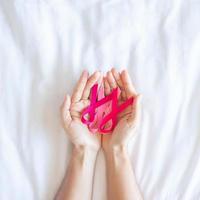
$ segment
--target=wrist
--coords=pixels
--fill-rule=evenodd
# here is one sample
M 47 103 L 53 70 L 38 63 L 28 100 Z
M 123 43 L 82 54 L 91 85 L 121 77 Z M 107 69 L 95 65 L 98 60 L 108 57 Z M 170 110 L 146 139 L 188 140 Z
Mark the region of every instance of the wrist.
M 97 152 L 90 149 L 90 148 L 83 146 L 73 146 L 72 152 L 71 155 L 71 159 L 70 163 L 73 163 L 74 168 L 76 168 L 78 170 L 81 175 L 91 173 L 90 170 L 94 170 L 95 163 L 97 158 Z
M 114 165 L 116 167 L 120 167 L 124 165 L 122 164 L 125 164 L 129 158 L 128 154 L 127 147 L 123 145 L 115 145 L 117 146 L 108 147 L 110 148 L 105 151 L 104 152 L 105 157 L 106 165 Z
M 106 148 L 103 148 L 103 149 L 105 156 L 114 155 L 112 154 L 116 155 L 121 154 L 126 154 L 127 152 L 127 146 L 123 144 L 120 144 L 116 145 L 110 146 Z
M 88 153 L 93 154 L 97 154 L 99 150 L 100 149 L 92 147 L 85 145 L 74 145 L 73 148 L 73 152 L 80 153 L 81 154 L 85 153 L 83 154 Z

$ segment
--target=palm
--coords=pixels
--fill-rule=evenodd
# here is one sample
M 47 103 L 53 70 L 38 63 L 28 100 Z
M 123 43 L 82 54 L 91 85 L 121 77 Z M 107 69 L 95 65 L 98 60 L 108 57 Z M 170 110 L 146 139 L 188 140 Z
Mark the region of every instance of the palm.
M 125 119 L 128 119 L 131 114 L 131 107 L 130 106 L 128 107 L 124 110 L 118 114 L 118 119 L 117 117 L 118 120 L 118 124 L 120 121 L 125 122 Z M 118 100 L 118 104 L 120 105 L 124 103 L 127 99 L 127 98 L 122 97 L 122 93 L 121 93 Z
M 71 111 L 71 115 L 73 120 L 72 120 L 70 124 L 70 128 L 73 133 L 73 135 L 76 139 L 77 140 L 76 143 L 79 142 L 80 144 L 84 144 L 84 145 L 88 144 L 91 146 L 98 146 L 99 144 L 99 135 L 95 134 L 92 133 L 81 121 L 81 112 L 84 108 L 88 106 L 90 102 L 88 101 L 90 100 L 80 100 L 82 101 L 72 104 Z
M 88 77 L 88 73 L 84 71 L 78 82 L 71 97 L 68 94 L 61 108 L 62 119 L 63 125 L 70 139 L 74 145 L 85 146 L 90 147 L 94 149 L 99 149 L 102 141 L 103 149 L 108 148 L 108 146 L 116 145 L 126 143 L 129 139 L 132 134 L 131 130 L 135 129 L 136 123 L 138 118 L 139 110 L 138 97 L 132 84 L 127 72 L 122 72 L 120 75 L 114 68 L 112 71 L 108 72 L 107 76 L 104 80 L 104 85 L 105 95 L 110 94 L 111 90 L 116 87 L 119 87 L 121 91 L 119 98 L 119 104 L 121 104 L 131 97 L 135 97 L 135 101 L 132 106 L 130 106 L 118 114 L 118 123 L 112 133 L 108 135 L 103 135 L 101 141 L 101 135 L 99 134 L 93 134 L 88 128 L 88 127 L 81 122 L 81 114 L 82 110 L 90 104 L 89 96 L 92 86 L 96 83 L 101 80 L 101 76 L 99 72 L 95 72 L 92 76 Z

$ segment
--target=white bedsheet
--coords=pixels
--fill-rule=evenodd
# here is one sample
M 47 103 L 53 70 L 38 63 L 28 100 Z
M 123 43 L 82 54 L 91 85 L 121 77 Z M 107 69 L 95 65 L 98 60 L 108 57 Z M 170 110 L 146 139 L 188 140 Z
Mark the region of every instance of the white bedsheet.
M 114 66 L 118 69 L 127 68 L 139 93 L 143 94 L 142 121 L 133 142 L 130 146 L 130 154 L 138 183 L 146 200 L 200 200 L 200 194 L 200 0 L 98 0 L 0 0 L 0 200 L 49 200 L 53 198 L 63 178 L 70 155 L 71 146 L 61 127 L 59 116 L 59 107 L 66 92 L 70 93 L 82 70 L 87 69 L 91 72 L 99 68 L 105 72 Z M 105 166 L 103 156 L 101 153 L 96 168 L 93 200 L 106 200 Z

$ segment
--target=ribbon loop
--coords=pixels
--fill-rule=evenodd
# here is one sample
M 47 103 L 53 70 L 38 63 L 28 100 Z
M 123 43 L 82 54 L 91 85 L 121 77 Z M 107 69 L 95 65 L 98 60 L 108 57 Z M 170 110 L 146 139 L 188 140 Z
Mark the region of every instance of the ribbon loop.
M 102 85 L 99 88 L 97 83 L 91 88 L 90 101 L 90 105 L 83 110 L 82 113 L 81 120 L 84 124 L 88 125 L 88 127 L 92 133 L 100 132 L 102 134 L 107 133 L 111 133 L 114 129 L 117 124 L 117 115 L 125 109 L 130 105 L 132 105 L 134 101 L 134 98 L 132 97 L 120 105 L 118 105 L 118 98 L 120 94 L 120 91 L 118 87 L 114 89 L 113 90 L 109 95 L 105 97 L 104 93 L 104 89 Z M 85 118 L 86 115 L 88 115 L 88 118 Z M 108 127 L 107 129 L 104 127 Z M 111 121 L 111 123 L 108 122 Z

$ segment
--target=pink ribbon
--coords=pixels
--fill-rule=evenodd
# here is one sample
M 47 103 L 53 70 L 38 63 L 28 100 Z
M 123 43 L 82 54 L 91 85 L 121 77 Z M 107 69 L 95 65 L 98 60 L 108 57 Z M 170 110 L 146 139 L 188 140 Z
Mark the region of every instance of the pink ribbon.
M 88 125 L 89 130 L 93 133 L 100 132 L 101 134 L 110 133 L 112 132 L 117 124 L 117 115 L 125 109 L 130 105 L 132 105 L 134 101 L 134 98 L 132 97 L 128 99 L 123 103 L 120 105 L 118 105 L 118 98 L 120 94 L 120 91 L 118 87 L 112 90 L 112 91 L 109 95 L 105 97 L 104 92 L 104 88 L 101 84 L 98 91 L 98 84 L 96 84 L 91 88 L 90 101 L 90 105 L 83 110 L 82 113 L 81 119 L 82 123 Z M 108 127 L 106 130 L 106 126 Z

